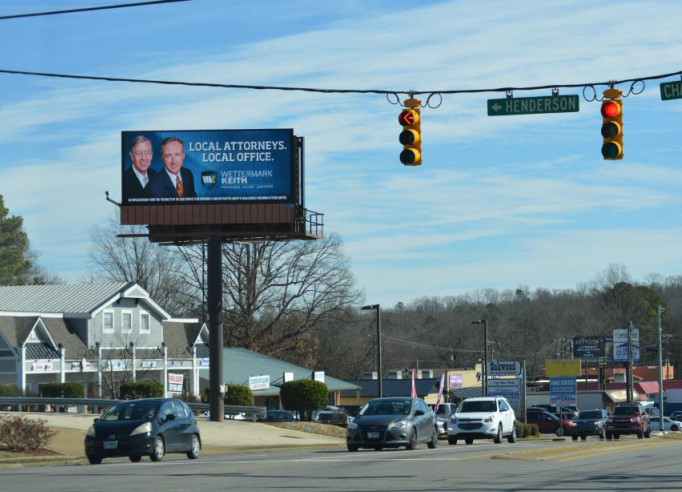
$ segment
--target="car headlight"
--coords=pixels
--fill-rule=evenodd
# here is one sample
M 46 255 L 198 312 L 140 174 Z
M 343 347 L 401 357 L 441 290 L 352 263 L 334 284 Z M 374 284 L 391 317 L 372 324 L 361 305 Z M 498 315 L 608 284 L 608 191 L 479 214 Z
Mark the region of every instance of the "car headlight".
M 494 418 L 491 416 L 485 419 L 484 420 L 485 423 L 489 423 L 493 422 Z
M 389 425 L 389 428 L 399 429 L 403 429 L 407 427 L 409 425 L 407 421 L 403 420 L 399 420 L 401 421 L 394 422 Z
M 133 430 L 130 434 L 130 436 L 149 433 L 152 431 L 152 426 L 150 422 L 146 422 L 146 423 L 140 425 Z
M 349 422 L 347 426 L 347 429 L 350 430 L 357 430 L 358 428 L 358 424 L 354 422 Z
M 97 436 L 96 435 L 95 429 L 94 425 L 91 425 L 88 429 L 86 433 L 86 436 L 93 437 Z

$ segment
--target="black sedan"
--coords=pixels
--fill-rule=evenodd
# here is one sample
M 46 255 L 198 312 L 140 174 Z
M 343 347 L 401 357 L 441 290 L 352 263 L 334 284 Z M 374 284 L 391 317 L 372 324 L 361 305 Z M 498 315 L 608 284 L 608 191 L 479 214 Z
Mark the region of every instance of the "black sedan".
M 435 414 L 421 399 L 401 397 L 402 398 L 380 398 L 371 401 L 361 409 L 354 421 L 348 424 L 347 431 L 347 450 L 356 451 L 360 448 L 373 448 L 378 451 L 383 448 L 404 446 L 409 450 L 415 449 L 418 443 L 426 443 L 429 448 L 435 448 L 438 440 L 438 434 Z
M 85 454 L 91 464 L 100 464 L 105 457 L 128 456 L 132 462 L 139 462 L 144 455 L 150 456 L 152 461 L 161 461 L 166 453 L 185 453 L 191 459 L 198 458 L 201 448 L 200 432 L 194 415 L 190 408 L 181 400 L 170 398 L 132 400 L 120 402 L 113 406 L 91 425 L 85 437 Z

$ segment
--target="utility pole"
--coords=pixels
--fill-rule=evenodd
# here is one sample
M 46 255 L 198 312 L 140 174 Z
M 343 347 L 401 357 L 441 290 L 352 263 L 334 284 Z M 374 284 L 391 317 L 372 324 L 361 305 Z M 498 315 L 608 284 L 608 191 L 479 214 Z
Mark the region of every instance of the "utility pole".
M 659 389 L 658 393 L 659 407 L 659 427 L 662 433 L 664 429 L 663 425 L 664 405 L 663 382 L 663 374 L 662 341 L 662 312 L 665 310 L 659 305 L 657 309 L 658 343 L 658 364 L 659 368 L 658 375 Z
M 626 378 L 627 394 L 627 402 L 631 404 L 634 400 L 633 389 L 633 373 L 632 369 L 633 363 L 632 336 L 632 332 L 633 326 L 632 321 L 628 321 L 628 333 L 627 331 L 628 338 L 628 357 Z

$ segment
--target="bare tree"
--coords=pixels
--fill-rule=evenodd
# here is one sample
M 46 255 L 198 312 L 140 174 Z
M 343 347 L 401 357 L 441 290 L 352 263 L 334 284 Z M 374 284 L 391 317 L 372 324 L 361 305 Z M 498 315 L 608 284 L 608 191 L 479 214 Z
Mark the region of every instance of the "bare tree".
M 186 267 L 185 262 L 173 247 L 166 247 L 150 243 L 146 237 L 118 237 L 118 234 L 146 234 L 146 229 L 141 226 L 121 226 L 117 215 L 111 217 L 105 225 L 92 227 L 90 231 L 91 246 L 90 258 L 93 268 L 92 274 L 93 279 L 114 282 L 135 282 L 148 292 L 153 300 L 169 312 L 175 314 L 184 314 L 187 303 L 183 293 L 183 271 Z
M 360 302 L 363 296 L 355 287 L 348 261 L 343 253 L 341 239 L 336 234 L 317 241 L 301 241 L 281 242 L 269 241 L 228 243 L 223 245 L 223 293 L 224 339 L 226 345 L 244 347 L 280 357 L 287 353 L 300 360 L 313 362 L 317 353 L 318 329 L 324 324 L 348 317 L 347 308 Z M 182 250 L 189 266 L 184 272 L 186 282 L 192 285 L 190 303 L 196 307 L 202 304 L 203 271 L 201 267 L 203 256 L 200 245 Z

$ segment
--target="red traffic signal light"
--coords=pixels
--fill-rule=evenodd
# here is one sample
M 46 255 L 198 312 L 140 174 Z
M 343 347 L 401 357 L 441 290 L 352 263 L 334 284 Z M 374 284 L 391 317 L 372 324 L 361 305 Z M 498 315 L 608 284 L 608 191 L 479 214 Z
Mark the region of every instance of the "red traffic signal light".
M 601 112 L 603 119 L 601 130 L 603 141 L 601 152 L 605 160 L 619 160 L 623 158 L 623 134 L 622 111 L 622 101 L 620 97 L 622 92 L 616 89 L 609 89 L 604 92 L 604 99 L 601 106 Z
M 421 165 L 422 161 L 421 156 L 421 125 L 420 110 L 418 106 L 420 101 L 412 98 L 405 101 L 407 108 L 402 110 L 398 117 L 398 120 L 403 129 L 399 137 L 399 141 L 404 147 L 400 155 L 400 160 L 404 165 L 417 166 Z

